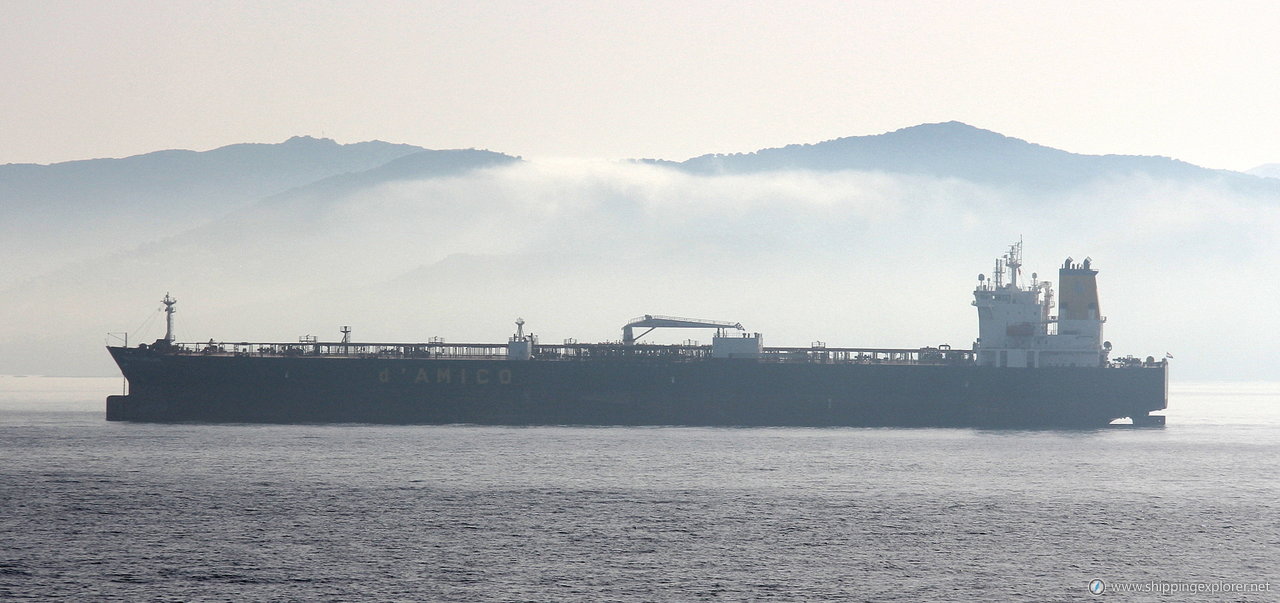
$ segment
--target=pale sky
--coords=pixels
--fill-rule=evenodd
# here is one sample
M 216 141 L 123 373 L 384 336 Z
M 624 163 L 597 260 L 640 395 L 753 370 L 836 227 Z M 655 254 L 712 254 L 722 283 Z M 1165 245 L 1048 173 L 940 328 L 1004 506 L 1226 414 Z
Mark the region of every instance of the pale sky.
M 124 2 L 0 0 L 0 161 L 41 163 L 130 155 L 170 148 L 204 150 L 238 142 L 278 142 L 294 135 L 326 136 L 345 143 L 376 139 L 435 148 L 486 148 L 528 158 L 551 157 L 683 159 L 708 152 L 734 152 L 883 132 L 922 123 L 955 120 L 1068 151 L 1169 156 L 1207 167 L 1245 170 L 1280 158 L 1280 1 L 834 2 L 562 1 L 369 2 L 172 0 Z

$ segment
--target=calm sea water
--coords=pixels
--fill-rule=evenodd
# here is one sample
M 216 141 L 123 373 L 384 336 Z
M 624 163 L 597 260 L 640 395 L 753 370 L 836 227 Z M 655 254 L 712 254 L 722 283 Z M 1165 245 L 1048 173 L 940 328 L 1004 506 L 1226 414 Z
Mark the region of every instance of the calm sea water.
M 0 600 L 664 601 L 709 600 L 1280 600 L 1280 384 L 1175 384 L 1166 428 L 1056 432 L 908 429 L 504 428 L 500 427 L 169 425 L 107 423 L 103 418 L 103 398 L 121 388 L 119 379 L 0 378 Z M 1116 592 L 1117 584 L 1126 583 L 1271 583 L 1270 592 L 1162 595 Z M 1088 593 L 1094 579 L 1109 585 L 1100 598 Z

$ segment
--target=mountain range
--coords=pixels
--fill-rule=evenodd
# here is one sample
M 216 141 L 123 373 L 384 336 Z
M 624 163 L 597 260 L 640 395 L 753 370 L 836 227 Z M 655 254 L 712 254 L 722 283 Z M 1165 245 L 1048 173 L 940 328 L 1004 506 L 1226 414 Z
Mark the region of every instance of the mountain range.
M 954 121 L 920 125 L 878 135 L 840 138 L 813 144 L 796 144 L 746 153 L 701 155 L 681 162 L 646 160 L 696 174 L 725 174 L 793 170 L 856 170 L 953 178 L 1038 194 L 1066 191 L 1101 180 L 1143 175 L 1155 179 L 1191 181 L 1216 180 L 1241 190 L 1265 194 L 1280 191 L 1280 184 L 1253 175 L 1223 170 L 1211 170 L 1166 157 L 1115 155 L 1083 155 L 1047 147 Z
M 45 165 L 9 164 L 0 166 L 0 249 L 6 257 L 23 259 L 0 278 L 0 286 L 40 274 L 55 267 L 182 232 L 232 212 L 262 198 L 339 174 L 368 171 L 424 149 L 410 145 L 371 142 L 341 145 L 326 139 L 295 137 L 278 144 L 237 144 L 203 152 L 168 150 L 119 159 L 94 159 Z
M 1280 163 L 1269 163 L 1250 169 L 1246 173 L 1256 176 L 1270 178 L 1280 178 Z

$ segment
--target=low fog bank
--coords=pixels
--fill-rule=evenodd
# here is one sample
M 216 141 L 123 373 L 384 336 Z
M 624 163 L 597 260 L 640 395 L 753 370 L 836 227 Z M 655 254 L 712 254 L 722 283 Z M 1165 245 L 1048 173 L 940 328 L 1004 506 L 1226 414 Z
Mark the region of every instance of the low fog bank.
M 107 332 L 130 331 L 131 344 L 163 335 L 158 300 L 168 291 L 179 299 L 178 340 L 290 341 L 307 334 L 335 341 L 339 325 L 351 325 L 360 341 L 504 341 L 518 316 L 545 342 L 617 340 L 626 320 L 645 313 L 738 321 L 765 336 L 766 345 L 918 347 L 945 343 L 969 348 L 977 332 L 971 294 L 978 272 L 990 273 L 994 258 L 1021 236 L 1025 241 L 1024 276 L 1054 280 L 1065 257 L 1093 257 L 1099 276 L 1106 333 L 1120 355 L 1175 355 L 1175 379 L 1267 379 L 1273 374 L 1262 356 L 1277 320 L 1268 309 L 1278 287 L 1270 277 L 1280 239 L 1277 200 L 1138 177 L 1095 182 L 1074 192 L 1032 198 L 960 180 L 857 172 L 805 172 L 704 176 L 643 164 L 565 161 L 524 163 L 457 176 L 391 183 L 329 196 L 299 195 L 269 199 L 205 226 L 98 261 L 71 266 L 0 293 L 0 306 L 14 320 L 0 342 L 0 373 L 110 375 L 115 371 L 102 347 Z M 710 340 L 708 331 L 655 332 L 654 341 Z

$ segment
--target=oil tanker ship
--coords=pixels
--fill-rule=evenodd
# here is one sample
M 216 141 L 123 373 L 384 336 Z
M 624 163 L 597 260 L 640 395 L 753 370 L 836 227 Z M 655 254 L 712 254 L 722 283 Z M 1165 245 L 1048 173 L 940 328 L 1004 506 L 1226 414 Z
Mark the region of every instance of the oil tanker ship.
M 1018 241 L 997 261 L 991 276 L 979 275 L 973 294 L 978 316 L 978 338 L 969 350 L 942 346 L 905 349 L 765 346 L 760 333 L 748 333 L 739 323 L 646 315 L 628 322 L 616 342 L 543 344 L 517 320 L 515 333 L 505 343 L 352 343 L 347 326 L 340 341 L 322 342 L 308 336 L 289 343 L 216 342 L 177 343 L 173 333 L 174 299 L 164 296 L 168 327 L 164 339 L 134 347 L 107 347 L 128 382 L 128 394 L 107 398 L 107 420 L 167 422 L 376 423 L 411 424 L 779 426 L 891 426 L 1008 428 L 1094 428 L 1128 416 L 1134 425 L 1163 425 L 1164 417 L 1150 413 L 1166 408 L 1168 363 L 1166 359 L 1111 358 L 1111 344 L 1104 341 L 1095 270 L 1088 258 L 1079 264 L 1068 258 L 1059 269 L 1057 293 L 1048 281 L 1020 282 L 1022 247 Z M 711 345 L 657 345 L 639 341 L 655 328 L 713 328 Z

